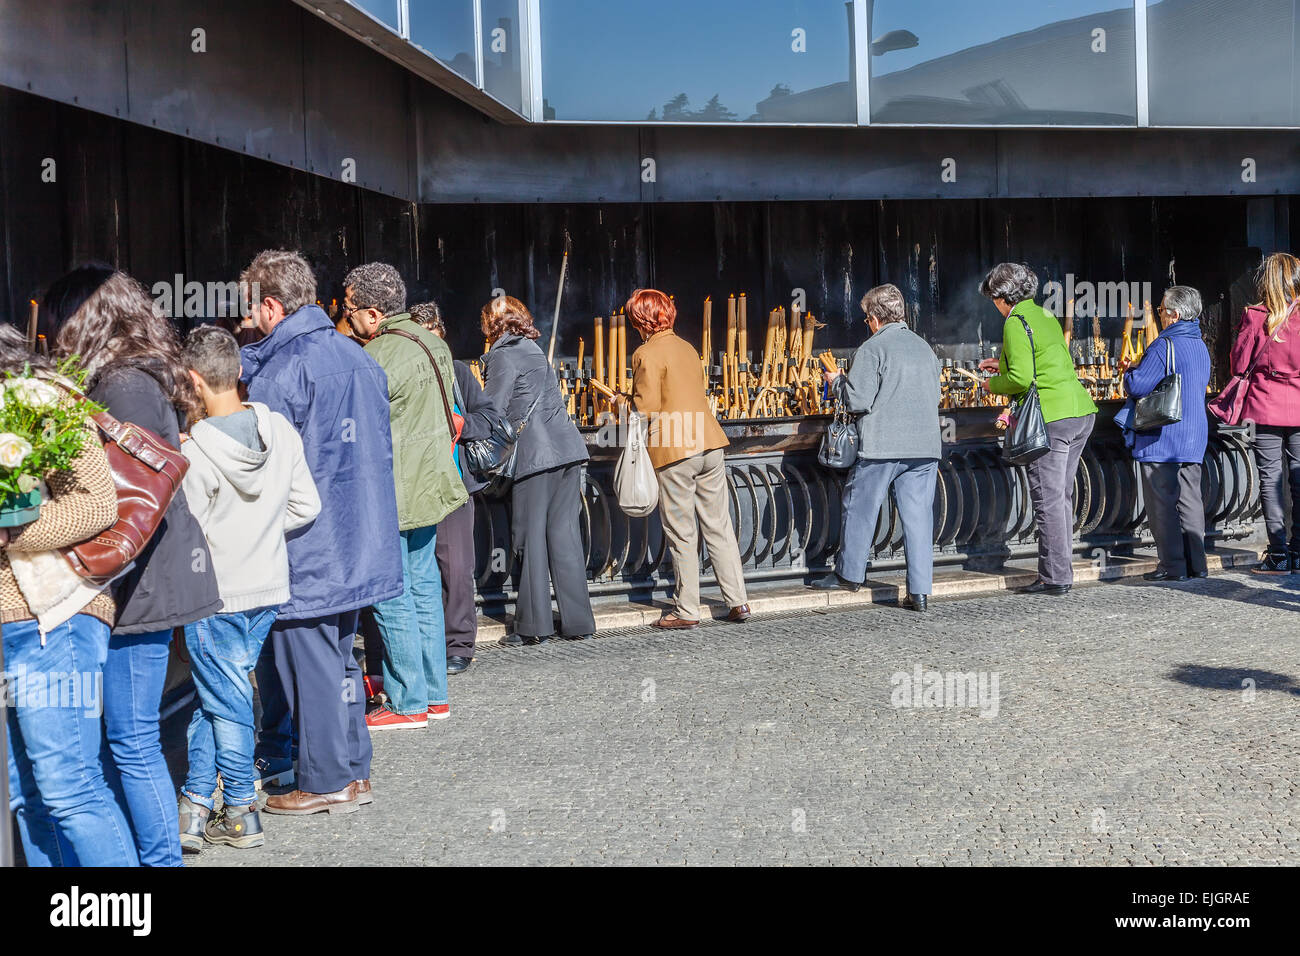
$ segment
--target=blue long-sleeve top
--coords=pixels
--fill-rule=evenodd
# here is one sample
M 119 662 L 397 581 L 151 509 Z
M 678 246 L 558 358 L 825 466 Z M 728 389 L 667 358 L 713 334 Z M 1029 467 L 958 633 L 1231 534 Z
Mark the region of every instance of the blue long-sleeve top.
M 1135 399 L 1149 394 L 1167 374 L 1167 343 L 1173 343 L 1175 369 L 1182 377 L 1182 417 L 1179 422 L 1150 431 L 1134 433 L 1133 456 L 1136 461 L 1198 463 L 1203 462 L 1208 438 L 1205 398 L 1210 376 L 1210 355 L 1201 337 L 1199 323 L 1195 321 L 1176 321 L 1161 332 L 1156 341 L 1146 350 L 1140 363 L 1125 374 L 1124 383 L 1128 394 Z

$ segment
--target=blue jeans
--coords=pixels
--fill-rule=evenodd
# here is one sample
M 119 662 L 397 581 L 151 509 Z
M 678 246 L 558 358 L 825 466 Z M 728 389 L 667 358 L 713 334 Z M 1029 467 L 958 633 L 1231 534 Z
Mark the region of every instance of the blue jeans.
M 859 458 L 850 472 L 844 488 L 843 507 L 843 523 L 836 571 L 847 580 L 859 583 L 863 581 L 879 518 L 891 492 L 903 527 L 908 593 L 929 595 L 932 589 L 933 569 L 933 512 L 938 461 L 931 459 L 876 460 Z
M 104 672 L 104 714 L 108 755 L 103 758 L 106 779 L 128 813 L 142 866 L 182 866 L 176 806 L 176 790 L 164 758 L 160 740 L 160 706 L 167 672 L 171 629 L 147 634 L 111 636 Z
M 254 783 L 254 721 L 252 688 L 248 675 L 255 666 L 276 614 L 274 607 L 248 611 L 219 614 L 185 626 L 185 636 L 193 677 L 202 707 L 194 712 L 188 730 L 188 772 L 183 790 L 194 803 L 213 810 L 218 770 L 222 776 L 224 804 L 243 808 L 256 802 Z
M 5 709 L 10 746 L 7 758 L 12 810 L 16 815 L 26 858 L 29 866 L 138 866 L 137 851 L 127 822 L 104 779 L 101 761 L 102 674 L 109 641 L 109 626 L 88 615 L 79 614 L 48 633 L 43 646 L 34 620 L 8 623 L 2 626 L 5 670 L 17 683 L 9 690 L 14 707 Z M 77 679 L 81 694 L 50 694 L 44 675 L 55 675 L 70 692 L 69 678 Z
M 429 704 L 447 704 L 446 650 L 441 577 L 436 558 L 436 525 L 401 532 L 403 561 L 404 591 L 402 596 L 374 605 L 374 616 L 383 636 L 384 652 L 383 678 L 389 708 L 398 714 L 413 715 L 426 713 Z

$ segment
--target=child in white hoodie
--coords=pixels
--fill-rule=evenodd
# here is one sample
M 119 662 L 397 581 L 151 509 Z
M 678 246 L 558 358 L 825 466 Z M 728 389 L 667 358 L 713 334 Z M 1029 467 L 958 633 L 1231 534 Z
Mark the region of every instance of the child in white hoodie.
M 181 449 L 191 464 L 182 484 L 186 499 L 207 540 L 223 606 L 219 613 L 185 627 L 186 643 L 201 705 L 188 729 L 189 768 L 179 805 L 182 848 L 197 852 L 205 841 L 244 848 L 264 845 L 254 786 L 254 720 L 252 690 L 249 677 L 280 606 L 291 598 L 286 535 L 313 522 L 322 506 L 304 456 L 301 438 L 289 421 L 263 404 L 241 402 L 237 388 L 241 370 L 239 348 L 233 335 L 218 326 L 199 326 L 185 340 L 184 358 L 208 416 L 194 425 Z M 222 781 L 223 809 L 213 814 L 218 771 Z

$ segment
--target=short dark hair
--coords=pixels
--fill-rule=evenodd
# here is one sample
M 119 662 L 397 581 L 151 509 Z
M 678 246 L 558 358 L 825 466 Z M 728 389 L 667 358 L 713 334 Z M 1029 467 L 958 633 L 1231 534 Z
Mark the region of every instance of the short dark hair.
M 397 269 L 390 264 L 375 262 L 357 266 L 348 273 L 344 280 L 345 291 L 351 288 L 353 305 L 360 309 L 376 309 L 385 316 L 399 314 L 406 309 L 406 287 Z
M 237 386 L 241 367 L 239 346 L 235 338 L 229 331 L 216 325 L 200 325 L 191 331 L 186 338 L 181 355 L 186 366 L 199 374 L 211 389 L 218 391 L 227 391 Z
M 446 327 L 439 307 L 435 301 L 422 302 L 410 307 L 410 313 L 413 319 L 427 329 L 445 338 Z

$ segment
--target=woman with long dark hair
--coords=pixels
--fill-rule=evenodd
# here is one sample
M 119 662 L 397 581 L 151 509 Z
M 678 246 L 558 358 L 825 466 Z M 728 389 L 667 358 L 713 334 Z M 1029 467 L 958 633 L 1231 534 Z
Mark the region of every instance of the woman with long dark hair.
M 176 495 L 152 540 L 126 575 L 114 583 L 117 613 L 104 670 L 105 729 L 112 760 L 105 760 L 106 775 L 124 803 L 144 866 L 180 866 L 181 858 L 174 787 L 162 753 L 159 731 L 160 704 L 166 678 L 172 629 L 206 618 L 220 609 L 221 602 L 205 538 L 182 496 Z M 143 286 L 123 272 L 99 265 L 80 267 L 52 284 L 45 302 L 56 326 L 55 351 L 60 356 L 77 355 L 88 372 L 88 395 L 119 419 L 148 429 L 179 449 L 181 431 L 201 415 L 201 406 L 182 360 L 178 336 L 169 319 L 157 311 Z
M 46 694 L 32 694 L 20 684 L 13 691 L 14 703 L 7 709 L 9 798 L 29 866 L 134 866 L 138 859 L 130 828 L 104 778 L 101 760 L 102 721 L 83 693 L 91 690 L 101 675 L 116 609 L 111 593 L 85 585 L 54 550 L 91 538 L 113 524 L 117 516 L 117 497 L 107 459 L 94 426 L 89 426 L 70 469 L 48 473 L 39 519 L 19 528 L 0 529 L 0 616 L 5 672 L 16 675 L 67 675 L 79 684 L 75 689 L 47 683 Z M 0 323 L 0 374 L 22 374 L 25 366 L 52 383 L 66 400 L 68 392 L 57 384 L 50 362 L 30 353 L 20 332 Z M 56 616 L 47 606 L 49 593 L 73 595 Z M 29 595 L 41 608 L 41 622 L 29 602 Z
M 583 439 L 568 415 L 554 371 L 535 341 L 539 335 L 529 310 L 514 297 L 503 296 L 490 301 L 481 311 L 481 328 L 491 346 L 483 361 L 484 389 L 496 413 L 505 416 L 520 430 L 517 447 L 516 476 L 512 489 L 512 547 L 521 564 L 513 632 L 501 642 L 510 646 L 543 643 L 555 634 L 551 605 L 552 582 L 561 620 L 561 635 L 572 640 L 591 636 L 596 628 L 589 598 L 580 529 L 580 472 L 589 457 Z

